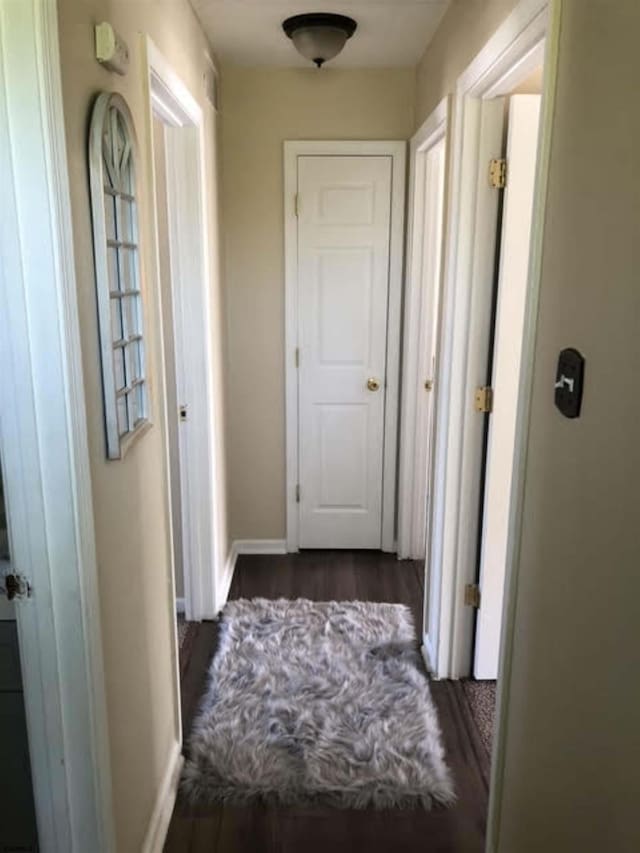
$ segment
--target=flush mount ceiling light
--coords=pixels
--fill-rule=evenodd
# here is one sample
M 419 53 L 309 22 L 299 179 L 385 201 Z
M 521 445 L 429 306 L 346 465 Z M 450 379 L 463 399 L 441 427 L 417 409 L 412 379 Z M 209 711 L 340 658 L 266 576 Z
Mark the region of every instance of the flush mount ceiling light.
M 282 26 L 287 36 L 291 38 L 297 50 L 301 55 L 315 63 L 319 69 L 327 61 L 338 55 L 342 50 L 346 42 L 355 32 L 357 24 L 352 18 L 338 14 L 324 13 L 310 13 L 291 16 L 283 22 Z

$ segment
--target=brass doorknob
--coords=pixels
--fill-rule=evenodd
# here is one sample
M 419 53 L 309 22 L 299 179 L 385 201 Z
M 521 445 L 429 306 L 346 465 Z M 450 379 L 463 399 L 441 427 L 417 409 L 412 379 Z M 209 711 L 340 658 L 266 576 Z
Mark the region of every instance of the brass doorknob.
M 372 377 L 367 380 L 367 386 L 368 390 L 373 391 L 379 391 L 381 383 L 379 379 Z

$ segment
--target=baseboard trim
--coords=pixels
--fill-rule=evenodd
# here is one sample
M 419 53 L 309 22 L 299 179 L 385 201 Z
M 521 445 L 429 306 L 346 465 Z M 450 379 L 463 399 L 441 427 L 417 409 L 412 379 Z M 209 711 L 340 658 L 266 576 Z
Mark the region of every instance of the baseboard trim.
M 238 557 L 242 554 L 287 554 L 286 540 L 259 540 L 234 540 L 231 545 L 218 591 L 216 595 L 216 614 L 221 611 L 227 601 Z
M 233 544 L 236 549 L 236 554 L 268 554 L 279 555 L 288 553 L 285 539 L 247 539 L 245 540 L 235 540 Z
M 177 597 L 175 600 L 176 609 L 176 613 L 180 614 L 184 614 L 186 610 L 185 597 Z
M 216 613 L 219 613 L 227 602 L 228 597 L 235 569 L 236 562 L 238 556 L 237 543 L 234 541 L 231 545 L 224 569 L 224 573 L 220 583 L 220 587 L 216 595 Z
M 436 669 L 432 653 L 431 646 L 426 635 L 423 635 L 423 643 L 421 646 L 421 654 L 428 672 L 433 680 L 439 680 L 435 673 Z
M 153 810 L 145 838 L 140 853 L 162 853 L 177 794 L 180 775 L 184 759 L 181 752 L 181 746 L 179 742 L 174 742 L 171 748 L 165 772 Z

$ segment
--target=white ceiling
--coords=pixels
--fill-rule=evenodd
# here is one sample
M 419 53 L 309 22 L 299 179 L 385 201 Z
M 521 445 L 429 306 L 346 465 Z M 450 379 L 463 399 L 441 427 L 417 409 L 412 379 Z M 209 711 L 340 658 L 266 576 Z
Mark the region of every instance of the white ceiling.
M 249 66 L 310 67 L 310 63 L 299 55 L 281 28 L 282 21 L 289 16 L 300 13 L 322 11 L 349 15 L 357 21 L 358 28 L 340 55 L 328 64 L 332 67 L 396 67 L 417 65 L 450 0 L 343 0 L 339 3 L 325 3 L 319 0 L 202 0 L 190 0 L 210 40 L 218 58 L 222 63 Z

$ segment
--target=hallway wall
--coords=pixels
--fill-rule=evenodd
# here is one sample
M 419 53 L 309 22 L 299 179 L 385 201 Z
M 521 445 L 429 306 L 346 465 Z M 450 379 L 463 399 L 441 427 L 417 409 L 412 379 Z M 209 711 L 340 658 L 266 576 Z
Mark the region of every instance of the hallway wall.
M 215 351 L 217 414 L 222 424 L 224 413 L 222 386 L 222 343 L 224 331 L 218 256 L 218 212 L 215 168 L 217 144 L 214 113 L 204 97 L 202 79 L 209 47 L 187 0 L 150 0 L 132 3 L 122 0 L 58 0 L 66 138 L 71 186 L 71 196 L 96 536 L 117 847 L 118 853 L 139 853 L 178 735 L 179 698 L 177 692 L 169 528 L 166 437 L 158 281 L 150 216 L 150 163 L 145 161 L 148 143 L 148 114 L 141 51 L 141 33 L 148 33 L 176 70 L 205 111 L 210 182 L 205 191 L 209 207 L 212 239 L 211 266 L 212 327 L 216 330 Z M 139 144 L 138 178 L 141 207 L 141 238 L 148 370 L 150 379 L 153 428 L 132 445 L 123 460 L 106 462 L 87 162 L 87 136 L 91 105 L 99 90 L 122 92 L 133 113 Z M 127 41 L 131 56 L 129 71 L 123 78 L 104 69 L 94 60 L 94 24 L 107 19 Z M 218 561 L 227 557 L 223 429 L 217 451 L 220 499 Z
M 639 164 L 640 106 L 638 99 L 640 5 L 634 0 L 562 0 L 558 75 L 552 136 L 528 445 L 509 714 L 505 722 L 505 771 L 498 850 L 507 853 L 631 851 L 640 850 L 636 792 L 640 789 L 639 683 L 637 678 L 640 581 L 640 533 L 637 484 L 640 476 L 638 369 L 640 362 L 640 168 Z M 576 346 L 586 358 L 583 408 L 579 420 L 566 420 L 553 405 L 557 353 L 566 346 Z M 615 167 L 615 179 L 597 166 L 604 150 Z
M 640 7 L 635 0 L 561 0 L 560 52 L 545 215 L 541 283 L 526 469 L 509 710 L 503 722 L 505 775 L 498 806 L 499 830 L 493 849 L 500 853 L 635 852 L 640 846 L 635 793 L 640 789 L 637 658 L 640 533 L 637 486 L 640 475 L 640 397 L 635 393 L 640 355 L 640 288 L 638 281 L 640 235 L 638 146 L 640 114 L 637 92 Z M 514 6 L 513 0 L 454 0 L 419 67 L 416 100 L 416 125 L 422 122 Z M 586 358 L 583 410 L 579 420 L 565 420 L 553 404 L 557 353 L 566 346 L 576 346 Z M 598 167 L 604 150 L 616 173 Z
M 233 538 L 285 538 L 284 310 L 283 141 L 289 139 L 407 139 L 413 130 L 414 69 L 341 70 L 238 68 L 223 68 L 222 105 L 222 155 L 225 252 L 225 285 L 227 290 L 229 349 L 229 467 L 231 528 Z

